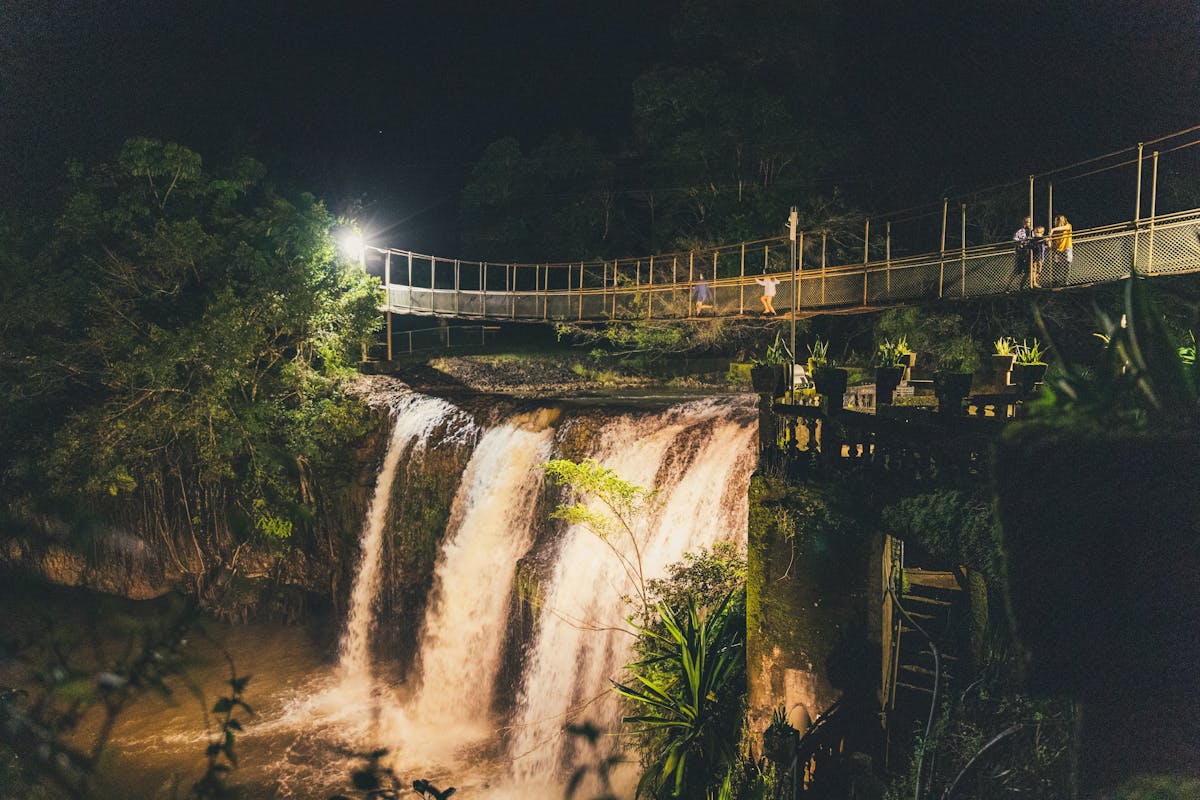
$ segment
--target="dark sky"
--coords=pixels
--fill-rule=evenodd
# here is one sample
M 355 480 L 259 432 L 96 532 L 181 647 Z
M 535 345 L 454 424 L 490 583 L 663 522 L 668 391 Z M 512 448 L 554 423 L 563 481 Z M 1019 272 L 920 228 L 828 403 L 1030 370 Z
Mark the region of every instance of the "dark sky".
M 0 0 L 0 187 L 6 209 L 35 207 L 55 183 L 67 157 L 108 158 L 129 135 L 148 135 L 186 143 L 211 161 L 244 152 L 266 161 L 278 180 L 325 196 L 335 212 L 360 197 L 390 244 L 453 254 L 458 193 L 470 164 L 488 142 L 510 134 L 533 146 L 550 130 L 587 131 L 615 150 L 628 135 L 632 78 L 666 60 L 671 48 L 670 25 L 683 0 L 604 3 L 557 0 L 514 3 L 453 0 L 376 3 L 132 0 Z M 847 1 L 826 49 L 843 114 L 864 147 L 846 175 L 869 173 L 890 189 L 912 182 L 913 192 L 1011 178 L 1200 122 L 1200 3 L 1182 0 L 1068 3 Z M 804 26 L 806 3 L 797 1 L 795 16 L 778 24 Z

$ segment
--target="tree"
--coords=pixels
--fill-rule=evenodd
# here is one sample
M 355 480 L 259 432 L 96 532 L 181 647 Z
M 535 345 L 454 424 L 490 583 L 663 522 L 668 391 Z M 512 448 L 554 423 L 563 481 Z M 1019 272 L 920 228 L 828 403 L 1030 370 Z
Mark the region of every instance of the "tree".
M 230 527 L 274 539 L 285 539 L 311 499 L 312 471 L 363 426 L 364 412 L 343 393 L 352 355 L 378 323 L 376 281 L 341 262 L 331 237 L 332 218 L 311 194 L 287 199 L 266 182 L 260 164 L 244 159 L 220 171 L 205 171 L 199 155 L 179 145 L 132 138 L 114 161 L 87 171 L 75 166 L 63 210 L 39 248 L 7 238 L 0 283 L 6 285 L 4 335 L 0 337 L 0 416 L 39 421 L 33 436 L 14 436 L 5 458 L 0 486 L 8 494 L 46 495 L 43 475 L 51 476 L 51 493 L 80 507 L 113 512 L 113 498 L 137 491 L 161 515 L 156 528 L 177 521 L 190 530 L 200 563 L 229 539 Z

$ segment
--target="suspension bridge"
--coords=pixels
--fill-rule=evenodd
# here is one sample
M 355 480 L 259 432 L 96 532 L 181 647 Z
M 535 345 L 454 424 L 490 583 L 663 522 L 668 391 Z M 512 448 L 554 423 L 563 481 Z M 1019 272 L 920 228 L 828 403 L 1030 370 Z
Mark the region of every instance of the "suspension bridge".
M 1159 213 L 1159 156 L 1200 145 L 1200 125 L 1154 141 L 1176 140 L 1168 150 L 1147 151 L 1145 144 L 1099 157 L 1028 178 L 1028 207 L 1015 209 L 1013 228 L 1025 217 L 1046 220 L 1045 231 L 1053 231 L 1055 188 L 1091 176 L 1127 169 L 1134 172 L 1130 194 L 1113 199 L 1112 207 L 1129 209 L 1124 220 L 1073 230 L 1070 253 L 1055 252 L 1051 235 L 1044 255 L 1031 248 L 1017 249 L 1012 239 L 970 245 L 967 235 L 968 204 L 959 202 L 957 247 L 947 246 L 950 198 L 940 201 L 941 235 L 937 249 L 894 258 L 891 219 L 876 219 L 877 233 L 873 239 L 870 218 L 864 221 L 860 260 L 829 264 L 828 234 L 792 229 L 789 235 L 698 250 L 622 259 L 550 263 L 510 263 L 451 259 L 394 248 L 364 247 L 363 263 L 383 280 L 390 356 L 392 314 L 425 315 L 473 320 L 602 322 L 616 320 L 670 320 L 758 315 L 766 277 L 775 281 L 774 309 L 783 317 L 869 310 L 936 301 L 987 297 L 1014 291 L 1046 291 L 1116 282 L 1131 274 L 1158 276 L 1200 272 L 1200 207 Z M 1181 144 L 1176 141 L 1184 134 L 1197 134 Z

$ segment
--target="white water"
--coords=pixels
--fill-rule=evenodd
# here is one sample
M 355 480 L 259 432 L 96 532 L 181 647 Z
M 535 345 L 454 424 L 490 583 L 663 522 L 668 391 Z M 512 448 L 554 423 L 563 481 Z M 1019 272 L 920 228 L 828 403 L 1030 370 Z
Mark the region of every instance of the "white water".
M 620 707 L 608 686 L 631 656 L 632 637 L 624 618 L 635 611 L 621 600 L 635 591 L 604 542 L 579 525 L 566 532 L 549 586 L 544 591 L 545 606 L 525 671 L 524 685 L 510 748 L 515 783 L 528 786 L 542 784 L 547 797 L 563 769 L 590 758 L 580 743 L 565 736 L 561 730 L 568 721 L 588 721 L 609 732 L 619 727 Z M 659 577 L 687 552 L 724 541 L 745 543 L 748 484 L 754 461 L 754 429 L 743 410 L 741 423 L 729 421 L 729 401 L 707 401 L 677 406 L 662 417 L 624 417 L 607 424 L 592 456 L 630 482 L 660 489 L 661 510 L 641 531 L 645 578 Z
M 548 562 L 533 639 L 525 643 L 522 685 L 511 719 L 496 719 L 492 710 L 511 622 L 509 615 L 517 561 L 529 553 L 548 510 L 538 505 L 543 479 L 539 465 L 554 456 L 555 418 L 551 412 L 515 416 L 480 433 L 463 412 L 442 400 L 407 394 L 396 403 L 396 422 L 363 529 L 361 554 L 336 671 L 317 675 L 269 718 L 260 718 L 246 731 L 247 736 L 289 741 L 278 754 L 277 797 L 328 797 L 320 787 L 343 786 L 350 764 L 335 751 L 389 748 L 391 764 L 405 780 L 421 777 L 459 787 L 462 797 L 559 800 L 569 769 L 594 757 L 562 731 L 568 721 L 588 721 L 609 732 L 618 730 L 621 708 L 608 686 L 632 655 L 625 618 L 635 611 L 622 598 L 635 592 L 611 551 L 591 533 L 573 525 L 550 551 L 539 556 Z M 660 489 L 660 506 L 641 534 L 646 578 L 659 577 L 686 553 L 722 541 L 745 542 L 748 484 L 755 457 L 754 405 L 747 397 L 683 403 L 661 413 L 629 412 L 605 418 L 589 440 L 588 454 L 632 483 Z M 390 684 L 372 669 L 371 647 L 381 583 L 381 552 L 386 531 L 391 529 L 389 502 L 399 466 L 441 443 L 442 430 L 461 440 L 479 435 L 456 496 L 435 570 L 415 671 L 404 684 Z M 617 796 L 630 796 L 631 772 L 626 771 Z M 387 624 L 417 624 L 402 617 Z
M 548 413 L 514 419 L 488 431 L 479 441 L 456 496 L 445 542 L 435 570 L 435 579 L 421 638 L 420 691 L 404 710 L 407 730 L 402 731 L 407 759 L 418 757 L 452 760 L 456 751 L 493 740 L 496 726 L 491 713 L 496 677 L 500 669 L 517 564 L 532 543 L 538 521 L 533 518 L 543 481 L 541 465 L 550 458 L 553 433 Z
M 401 395 L 392 408 L 395 423 L 385 456 L 379 471 L 360 542 L 360 563 L 351 592 L 346 626 L 339 647 L 339 665 L 342 685 L 369 693 L 373 683 L 370 652 L 371 635 L 376 622 L 375 606 L 378 597 L 381 577 L 380 568 L 384 535 L 389 516 L 391 492 L 401 457 L 407 453 L 410 459 L 418 456 L 428 443 L 429 436 L 442 422 L 453 419 L 452 435 L 460 435 L 473 424 L 461 411 L 445 401 L 419 394 Z

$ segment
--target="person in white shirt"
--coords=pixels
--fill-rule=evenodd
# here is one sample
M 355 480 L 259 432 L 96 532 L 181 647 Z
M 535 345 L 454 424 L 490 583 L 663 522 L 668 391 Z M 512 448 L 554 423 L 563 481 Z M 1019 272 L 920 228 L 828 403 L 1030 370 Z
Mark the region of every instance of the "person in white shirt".
M 773 306 L 773 299 L 776 294 L 776 288 L 780 281 L 769 276 L 764 276 L 761 278 L 756 278 L 755 282 L 763 287 L 763 294 L 760 299 L 763 306 L 763 315 L 778 315 Z

